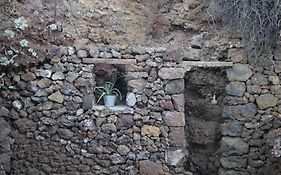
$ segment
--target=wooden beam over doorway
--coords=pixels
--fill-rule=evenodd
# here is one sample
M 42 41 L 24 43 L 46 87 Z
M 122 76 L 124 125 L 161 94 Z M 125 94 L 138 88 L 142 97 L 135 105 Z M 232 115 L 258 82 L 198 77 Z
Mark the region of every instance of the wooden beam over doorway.
M 200 67 L 204 68 L 219 67 L 233 67 L 233 63 L 232 62 L 228 62 L 212 61 L 183 61 L 182 64 L 183 67 Z

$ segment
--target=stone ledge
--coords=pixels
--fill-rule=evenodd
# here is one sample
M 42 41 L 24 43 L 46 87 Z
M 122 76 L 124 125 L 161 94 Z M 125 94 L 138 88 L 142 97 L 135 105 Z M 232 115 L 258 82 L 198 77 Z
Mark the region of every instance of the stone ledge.
M 94 110 L 101 110 L 99 111 L 103 110 L 107 110 L 118 111 L 126 111 L 131 110 L 133 109 L 125 105 L 119 105 L 111 107 L 107 107 L 103 105 L 95 105 L 91 108 Z

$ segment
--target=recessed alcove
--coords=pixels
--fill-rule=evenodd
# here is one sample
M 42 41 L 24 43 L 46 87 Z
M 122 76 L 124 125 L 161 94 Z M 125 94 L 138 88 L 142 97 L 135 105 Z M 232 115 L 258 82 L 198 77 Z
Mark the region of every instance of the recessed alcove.
M 125 78 L 125 67 L 124 65 L 120 65 L 106 64 L 102 63 L 104 64 L 97 64 L 94 69 L 95 79 L 95 86 L 97 87 L 102 86 L 107 82 L 115 82 L 115 87 L 119 90 L 121 94 L 121 98 L 119 97 L 117 98 L 116 105 L 118 106 L 122 106 L 126 104 L 126 102 L 125 101 L 127 92 L 128 92 L 126 84 L 127 84 Z M 94 93 L 96 99 L 100 99 L 99 98 L 101 94 L 100 92 L 96 90 Z M 103 100 L 100 100 L 98 104 L 96 103 L 97 106 L 101 105 L 105 105 L 103 103 Z

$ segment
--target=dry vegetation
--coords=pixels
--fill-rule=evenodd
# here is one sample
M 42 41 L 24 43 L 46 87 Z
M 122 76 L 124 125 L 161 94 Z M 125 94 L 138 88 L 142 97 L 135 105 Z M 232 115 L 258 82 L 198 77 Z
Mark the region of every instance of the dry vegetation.
M 280 36 L 279 32 L 280 30 L 281 8 L 281 4 L 280 0 L 215 0 L 210 3 L 208 11 L 211 15 L 215 21 L 222 21 L 226 28 L 233 32 L 237 32 L 242 38 L 245 42 L 246 48 L 252 55 L 259 56 L 265 53 L 270 54 L 276 46 Z

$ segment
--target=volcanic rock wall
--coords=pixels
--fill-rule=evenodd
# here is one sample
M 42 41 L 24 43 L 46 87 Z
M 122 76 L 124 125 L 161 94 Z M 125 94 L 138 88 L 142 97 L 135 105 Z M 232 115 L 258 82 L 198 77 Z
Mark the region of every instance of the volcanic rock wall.
M 9 142 L 3 142 L 4 146 L 1 150 L 1 172 L 9 174 L 124 174 L 151 174 L 184 173 L 183 163 L 187 154 L 184 128 L 185 124 L 184 115 L 184 70 L 176 63 L 163 56 L 165 49 L 161 47 L 153 48 L 147 48 L 139 46 L 131 46 L 124 48 L 117 46 L 105 46 L 101 49 L 87 45 L 77 45 L 73 47 L 59 47 L 54 50 L 56 54 L 48 63 L 17 72 L 9 72 L 1 91 L 1 126 L 3 126 L 0 139 L 8 140 L 7 133 L 14 141 L 10 149 Z M 93 106 L 93 89 L 95 85 L 95 76 L 94 71 L 97 65 L 84 63 L 83 58 L 95 56 L 104 58 L 104 54 L 111 57 L 136 58 L 138 64 L 126 66 L 126 85 L 129 91 L 135 94 L 138 103 L 132 107 L 100 108 L 100 106 Z
M 246 59 L 242 57 L 240 53 L 230 54 L 235 63 L 234 67 L 227 71 L 227 77 L 230 83 L 226 85 L 226 96 L 224 100 L 225 105 L 223 113 L 224 122 L 221 126 L 222 137 L 220 150 L 222 154 L 220 160 L 221 168 L 219 174 L 270 174 L 275 175 L 281 173 L 280 166 L 278 164 L 280 157 L 279 153 L 280 151 L 280 129 L 281 124 L 280 119 L 280 94 L 281 90 L 280 83 L 280 70 L 279 51 L 277 50 L 273 61 L 276 65 L 261 67 L 248 65 Z
M 184 132 L 185 122 L 184 117 L 184 90 L 183 69 L 180 65 L 181 60 L 208 60 L 233 61 L 236 65 L 227 71 L 228 84 L 225 89 L 227 94 L 224 99 L 223 122 L 221 129 L 220 160 L 216 166 L 219 170 L 219 174 L 281 174 L 280 167 L 281 146 L 280 135 L 280 93 L 281 54 L 278 50 L 270 63 L 263 67 L 255 66 L 248 61 L 243 51 L 240 39 L 225 38 L 221 35 L 215 37 L 208 22 L 208 16 L 204 11 L 207 2 L 189 0 L 159 1 L 125 1 L 115 0 L 105 1 L 95 0 L 63 1 L 56 9 L 53 2 L 43 0 L 26 0 L 25 4 L 14 0 L 18 5 L 12 6 L 14 15 L 26 17 L 36 11 L 40 14 L 47 11 L 47 16 L 52 18 L 53 10 L 57 9 L 58 21 L 62 22 L 63 35 L 74 40 L 73 47 L 56 47 L 52 49 L 55 54 L 48 61 L 30 68 L 5 72 L 4 80 L 5 84 L 0 91 L 0 174 L 144 174 L 184 174 L 190 174 L 189 169 L 184 170 L 182 164 L 189 151 L 185 149 L 188 139 Z M 115 110 L 95 108 L 91 109 L 93 97 L 93 89 L 99 77 L 96 77 L 97 65 L 86 64 L 82 59 L 86 57 L 126 59 L 137 58 L 137 64 L 128 66 L 124 69 L 126 89 L 134 93 L 137 99 L 137 104 L 131 108 Z M 166 50 L 161 47 L 154 48 L 150 47 L 131 46 L 130 43 L 153 44 L 169 46 Z M 1 13 L 0 17 L 7 26 L 0 26 L 3 31 L 7 29 L 12 17 L 5 17 L 5 13 Z M 84 36 L 88 39 L 78 39 Z M 121 43 L 116 45 L 111 43 Z
M 4 79 L 5 84 L 1 90 L 1 150 L 1 174 L 8 174 L 110 174 L 174 174 L 191 173 L 188 169 L 184 169 L 184 162 L 189 155 L 186 147 L 189 138 L 185 136 L 185 128 L 184 101 L 184 79 L 185 69 L 181 67 L 180 60 L 172 60 L 167 56 L 165 48 L 157 47 L 128 46 L 106 45 L 100 46 L 89 43 L 84 45 L 80 43 L 72 47 L 57 47 L 53 49 L 55 54 L 49 62 L 24 70 L 10 71 Z M 227 69 L 227 78 L 229 82 L 225 87 L 224 108 L 222 114 L 224 120 L 220 127 L 222 136 L 219 150 L 219 163 L 215 165 L 219 170 L 218 174 L 270 174 L 274 175 L 280 173 L 279 159 L 280 155 L 280 100 L 279 61 L 275 61 L 276 65 L 271 67 L 252 67 L 237 51 L 229 55 L 229 59 L 235 63 L 233 68 Z M 87 57 L 110 58 L 135 58 L 138 64 L 125 66 L 125 79 L 127 90 L 135 94 L 137 102 L 133 107 L 108 109 L 97 106 L 93 108 L 93 89 L 96 84 L 96 78 L 95 71 L 98 64 L 87 64 L 83 59 Z M 276 52 L 276 59 L 280 58 Z
M 9 123 L 2 117 L 0 119 L 0 166 L 1 164 L 0 170 L 0 174 L 4 174 L 11 171 L 10 161 L 12 152 L 11 147 L 12 142 L 13 144 L 11 137 L 9 137 L 11 130 Z M 3 110 L 1 108 L 1 112 L 5 112 L 0 115 L 2 116 L 8 116 L 9 111 L 7 109 Z

